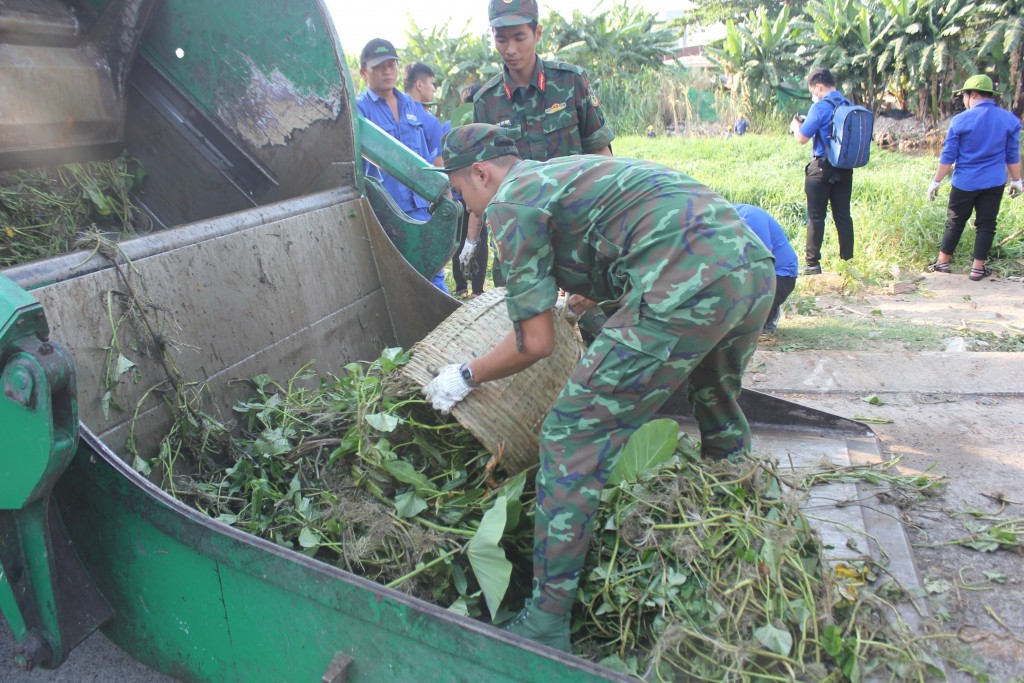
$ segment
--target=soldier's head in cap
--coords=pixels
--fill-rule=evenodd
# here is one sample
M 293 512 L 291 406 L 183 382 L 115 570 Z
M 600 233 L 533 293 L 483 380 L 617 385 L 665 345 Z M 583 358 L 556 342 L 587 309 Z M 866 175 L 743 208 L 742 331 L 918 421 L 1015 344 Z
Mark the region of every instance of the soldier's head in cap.
M 395 88 L 398 78 L 398 55 L 392 43 L 379 37 L 369 41 L 364 47 L 360 55 L 360 75 L 365 80 L 367 87 L 378 95 L 383 96 L 390 94 Z
M 500 127 L 482 123 L 473 123 L 453 128 L 442 140 L 442 166 L 435 169 L 448 174 L 454 190 L 462 195 L 467 207 L 476 216 L 481 217 L 484 210 L 512 166 L 521 159 L 514 141 Z
M 489 0 L 488 13 L 496 48 L 509 71 L 520 85 L 528 84 L 535 68 L 537 58 L 536 48 L 541 36 L 543 27 L 539 25 L 539 10 L 536 0 Z

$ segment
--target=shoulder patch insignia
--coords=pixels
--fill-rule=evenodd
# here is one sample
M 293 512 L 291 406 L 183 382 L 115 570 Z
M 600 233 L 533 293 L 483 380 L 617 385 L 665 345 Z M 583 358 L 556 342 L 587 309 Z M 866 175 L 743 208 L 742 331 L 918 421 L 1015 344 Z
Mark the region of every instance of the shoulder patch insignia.
M 567 106 L 566 102 L 562 102 L 553 105 L 544 110 L 546 114 L 552 114 L 564 110 Z
M 596 108 L 600 106 L 600 100 L 595 92 L 591 91 L 590 98 L 592 105 Z
M 499 122 L 494 125 L 496 125 L 500 127 L 511 127 L 512 123 L 511 120 L 507 119 L 505 120 L 499 121 Z

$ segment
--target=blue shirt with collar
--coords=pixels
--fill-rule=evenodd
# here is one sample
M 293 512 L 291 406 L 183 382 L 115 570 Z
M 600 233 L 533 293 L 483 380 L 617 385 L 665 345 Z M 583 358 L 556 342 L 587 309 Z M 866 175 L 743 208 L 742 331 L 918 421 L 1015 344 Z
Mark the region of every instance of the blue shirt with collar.
M 397 122 L 386 100 L 371 90 L 364 91 L 357 98 L 357 108 L 363 116 L 400 141 L 429 163 L 432 163 L 437 154 L 431 155 L 426 136 L 424 118 L 425 111 L 420 104 L 404 93 L 395 88 L 394 92 L 398 99 L 399 116 Z M 368 161 L 364 161 L 364 175 L 380 180 L 384 188 L 406 214 L 418 220 L 429 220 L 429 202 Z
M 953 117 L 944 142 L 940 164 L 955 164 L 952 179 L 953 186 L 963 191 L 975 191 L 1004 185 L 1006 181 L 1006 164 L 1019 163 L 1021 121 L 1010 112 L 996 106 L 994 100 L 984 99 L 965 111 Z
M 429 112 L 423 104 L 417 101 L 414 101 L 419 108 L 424 130 L 429 156 L 428 160 L 432 163 L 434 159 L 441 155 L 441 141 L 445 131 L 439 119 Z
M 822 99 L 812 105 L 799 129 L 802 136 L 812 139 L 812 157 L 826 157 L 825 142 L 831 132 L 831 125 L 836 107 L 843 103 L 845 98 L 839 90 L 834 90 Z
M 777 276 L 796 277 L 798 273 L 798 258 L 781 225 L 766 211 L 758 207 L 747 204 L 733 204 L 736 211 L 763 243 L 771 252 L 775 260 L 775 271 Z

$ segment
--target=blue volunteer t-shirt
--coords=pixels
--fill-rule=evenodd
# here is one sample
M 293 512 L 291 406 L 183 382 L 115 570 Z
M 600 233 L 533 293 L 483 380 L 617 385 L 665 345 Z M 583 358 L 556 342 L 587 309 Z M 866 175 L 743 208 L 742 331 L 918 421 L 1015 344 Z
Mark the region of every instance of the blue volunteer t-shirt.
M 409 96 L 396 89 L 395 93 L 398 99 L 399 117 L 396 121 L 387 102 L 371 90 L 366 90 L 357 97 L 357 106 L 360 113 L 394 138 L 400 141 L 426 161 L 432 164 L 437 155 L 431 156 L 427 141 L 422 114 L 424 109 Z M 429 202 L 398 181 L 368 161 L 364 161 L 364 175 L 380 180 L 384 188 L 403 211 L 411 217 L 420 220 L 429 220 Z
M 771 252 L 775 260 L 775 271 L 777 276 L 796 277 L 798 272 L 798 258 L 781 225 L 766 211 L 758 207 L 747 204 L 733 204 L 740 216 Z
M 416 102 L 419 108 L 424 130 L 429 155 L 428 160 L 432 163 L 435 158 L 441 155 L 441 143 L 443 135 L 445 131 L 441 123 L 434 115 L 430 113 L 422 103 Z
M 975 191 L 1004 185 L 1006 181 L 1006 165 L 1019 162 L 1021 121 L 1011 113 L 996 106 L 993 100 L 983 100 L 953 118 L 946 136 L 940 158 L 941 164 L 955 164 L 952 179 L 953 186 L 963 191 Z
M 826 157 L 825 141 L 829 136 L 835 108 L 843 103 L 844 97 L 838 90 L 834 90 L 821 100 L 811 106 L 806 117 L 799 130 L 802 135 L 812 140 L 812 157 Z

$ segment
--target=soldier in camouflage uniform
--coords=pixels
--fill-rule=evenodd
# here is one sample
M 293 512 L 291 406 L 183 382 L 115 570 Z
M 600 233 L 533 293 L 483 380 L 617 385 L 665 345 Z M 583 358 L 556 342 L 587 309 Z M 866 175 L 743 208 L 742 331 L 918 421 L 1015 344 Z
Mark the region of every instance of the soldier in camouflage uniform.
M 611 154 L 610 144 L 614 135 L 604 119 L 586 73 L 581 67 L 566 63 L 542 60 L 536 53 L 536 46 L 542 34 L 536 0 L 489 0 L 488 14 L 496 45 L 504 64 L 503 70 L 482 87 L 474 98 L 473 121 L 498 125 L 514 140 L 522 158 L 539 161 L 575 154 Z M 460 263 L 468 264 L 478 243 L 480 231 L 480 222 L 470 219 L 466 246 L 459 255 Z M 502 284 L 497 260 L 495 260 L 495 284 Z
M 568 652 L 570 614 L 602 489 L 629 436 L 649 419 L 684 382 L 700 429 L 703 455 L 708 458 L 739 457 L 750 448 L 749 427 L 737 403 L 743 374 L 773 301 L 774 279 L 772 256 L 727 201 L 684 174 L 653 162 L 588 155 L 539 162 L 518 160 L 514 141 L 493 125 L 473 124 L 454 129 L 443 142 L 444 169 L 472 212 L 482 217 L 497 239 L 507 284 L 506 305 L 515 330 L 491 351 L 462 365 L 445 366 L 424 390 L 435 409 L 448 411 L 478 383 L 512 375 L 551 353 L 554 342 L 558 288 L 598 302 L 611 314 L 547 415 L 541 429 L 534 553 L 534 596 L 508 629 Z

